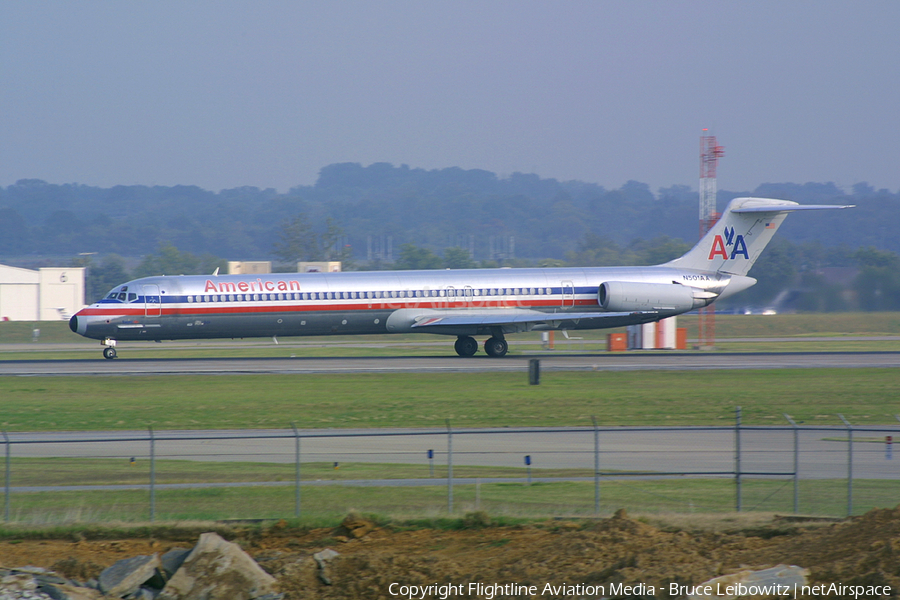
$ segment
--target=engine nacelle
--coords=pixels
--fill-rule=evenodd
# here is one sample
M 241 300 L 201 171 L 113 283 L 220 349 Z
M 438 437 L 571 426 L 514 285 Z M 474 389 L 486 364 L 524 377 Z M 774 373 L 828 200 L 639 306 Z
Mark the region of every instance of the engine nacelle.
M 606 310 L 614 312 L 625 312 L 650 310 L 684 312 L 707 305 L 715 298 L 717 294 L 700 289 L 673 283 L 667 284 L 623 282 L 605 282 L 599 286 L 598 295 L 599 304 Z

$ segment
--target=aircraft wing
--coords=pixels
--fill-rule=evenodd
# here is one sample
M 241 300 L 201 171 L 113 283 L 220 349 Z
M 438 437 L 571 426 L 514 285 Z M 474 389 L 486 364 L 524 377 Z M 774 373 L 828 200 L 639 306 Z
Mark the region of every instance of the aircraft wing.
M 657 311 L 617 312 L 559 312 L 551 313 L 521 309 L 496 309 L 494 310 L 473 312 L 462 310 L 440 311 L 431 311 L 427 314 L 420 317 L 411 325 L 412 328 L 433 327 L 488 326 L 496 326 L 532 323 L 554 323 L 589 321 L 600 322 L 604 320 L 617 319 L 642 315 L 655 315 Z

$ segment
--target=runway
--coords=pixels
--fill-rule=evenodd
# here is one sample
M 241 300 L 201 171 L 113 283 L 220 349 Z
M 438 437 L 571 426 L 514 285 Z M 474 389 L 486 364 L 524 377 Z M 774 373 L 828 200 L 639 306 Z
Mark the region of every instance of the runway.
M 784 352 L 738 353 L 705 352 L 561 354 L 535 352 L 512 355 L 499 359 L 480 356 L 465 358 L 454 356 L 352 357 L 220 358 L 129 359 L 126 355 L 114 360 L 96 359 L 72 360 L 24 360 L 0 361 L 0 376 L 143 375 L 209 374 L 397 373 L 402 372 L 527 372 L 530 359 L 539 359 L 541 371 L 601 371 L 825 368 L 900 368 L 900 352 Z

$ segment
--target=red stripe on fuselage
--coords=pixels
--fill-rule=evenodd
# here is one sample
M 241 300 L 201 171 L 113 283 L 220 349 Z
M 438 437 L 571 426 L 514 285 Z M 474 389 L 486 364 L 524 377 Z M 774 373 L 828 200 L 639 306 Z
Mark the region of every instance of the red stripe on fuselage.
M 491 300 L 480 302 L 468 300 L 436 302 L 432 301 L 410 302 L 347 303 L 313 304 L 264 304 L 255 304 L 220 302 L 182 304 L 171 307 L 162 306 L 162 316 L 184 316 L 226 314 L 254 314 L 296 312 L 395 310 L 413 308 L 432 309 L 436 310 L 474 308 L 502 309 L 519 308 L 527 309 L 538 308 L 564 308 L 573 306 L 568 303 L 564 306 L 560 305 L 558 298 L 544 300 L 525 300 L 518 302 Z M 136 308 L 125 309 L 85 307 L 77 315 L 115 317 L 130 316 L 143 317 L 150 313 L 157 313 L 157 304 L 152 309 Z M 597 306 L 597 300 L 594 298 L 574 300 L 574 306 Z M 152 314 L 148 316 L 159 316 Z

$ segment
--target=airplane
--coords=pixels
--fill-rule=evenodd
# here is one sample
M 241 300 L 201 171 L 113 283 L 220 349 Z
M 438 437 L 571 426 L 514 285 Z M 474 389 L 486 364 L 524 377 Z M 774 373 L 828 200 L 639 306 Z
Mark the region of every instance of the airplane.
M 77 312 L 70 320 L 71 331 L 102 342 L 104 358 L 115 359 L 118 341 L 373 334 L 418 332 L 456 336 L 455 351 L 460 357 L 472 357 L 480 348 L 474 336 L 488 336 L 482 347 L 489 357 L 504 357 L 509 350 L 505 335 L 530 331 L 602 329 L 651 322 L 694 310 L 747 289 L 757 281 L 746 275 L 790 211 L 852 208 L 838 205 L 801 205 L 787 200 L 747 197 L 732 200 L 721 217 L 691 251 L 662 265 L 638 267 L 516 268 L 241 275 L 160 276 L 137 279 L 115 287 L 104 298 Z

